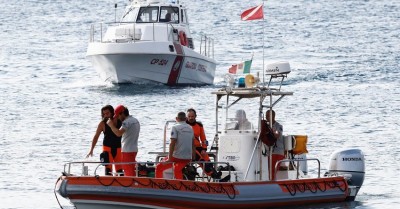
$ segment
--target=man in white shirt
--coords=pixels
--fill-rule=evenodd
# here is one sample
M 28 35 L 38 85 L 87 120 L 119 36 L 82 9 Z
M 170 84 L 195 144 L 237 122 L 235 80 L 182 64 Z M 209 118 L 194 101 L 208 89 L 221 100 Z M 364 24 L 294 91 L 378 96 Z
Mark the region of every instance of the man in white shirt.
M 177 124 L 171 128 L 171 140 L 169 148 L 169 154 L 167 160 L 166 158 L 166 163 L 160 163 L 156 166 L 155 177 L 158 178 L 163 178 L 164 171 L 168 169 L 173 168 L 173 172 L 176 179 L 183 179 L 182 169 L 191 161 L 195 152 L 195 148 L 193 142 L 194 133 L 192 127 L 186 123 L 186 114 L 183 112 L 179 112 L 176 118 Z
M 119 129 L 115 127 L 111 119 L 109 119 L 107 123 L 110 127 L 113 132 L 118 136 L 122 136 L 122 142 L 121 140 L 122 148 L 121 150 L 122 154 L 122 162 L 127 164 L 123 164 L 122 166 L 124 170 L 124 176 L 136 176 L 135 165 L 133 162 L 136 162 L 136 157 L 138 150 L 138 141 L 140 129 L 140 124 L 138 120 L 129 114 L 129 110 L 122 105 L 118 105 L 115 110 L 114 118 L 118 118 L 122 121 L 122 125 Z

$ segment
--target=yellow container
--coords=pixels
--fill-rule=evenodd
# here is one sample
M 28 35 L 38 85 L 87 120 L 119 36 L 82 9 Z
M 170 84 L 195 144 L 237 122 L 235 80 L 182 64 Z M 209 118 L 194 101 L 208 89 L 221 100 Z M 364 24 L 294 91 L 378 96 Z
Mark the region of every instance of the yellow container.
M 308 153 L 307 148 L 307 139 L 308 139 L 307 135 L 294 135 L 295 142 L 294 143 L 293 154 L 297 154 L 295 155 L 301 154 Z

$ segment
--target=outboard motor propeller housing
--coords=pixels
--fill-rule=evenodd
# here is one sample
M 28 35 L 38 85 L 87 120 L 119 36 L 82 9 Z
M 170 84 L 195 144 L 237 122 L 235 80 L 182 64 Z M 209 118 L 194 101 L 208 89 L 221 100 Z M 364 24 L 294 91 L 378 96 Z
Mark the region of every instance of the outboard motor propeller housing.
M 331 175 L 329 176 L 336 175 L 347 176 L 349 177 L 348 182 L 349 185 L 355 186 L 359 188 L 362 186 L 364 180 L 365 174 L 365 160 L 363 152 L 359 149 L 353 149 L 344 149 L 338 150 L 333 153 L 332 154 L 330 159 L 329 170 L 326 175 Z

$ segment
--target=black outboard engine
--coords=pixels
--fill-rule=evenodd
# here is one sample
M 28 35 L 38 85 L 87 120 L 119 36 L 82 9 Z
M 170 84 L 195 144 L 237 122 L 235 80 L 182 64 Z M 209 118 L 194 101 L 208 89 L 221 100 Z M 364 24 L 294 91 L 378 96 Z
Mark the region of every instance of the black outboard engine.
M 329 167 L 329 171 L 324 175 L 329 176 L 345 176 L 350 186 L 357 186 L 357 193 L 363 183 L 365 175 L 365 161 L 363 152 L 361 150 L 353 148 L 348 149 L 343 149 L 335 151 L 331 156 Z

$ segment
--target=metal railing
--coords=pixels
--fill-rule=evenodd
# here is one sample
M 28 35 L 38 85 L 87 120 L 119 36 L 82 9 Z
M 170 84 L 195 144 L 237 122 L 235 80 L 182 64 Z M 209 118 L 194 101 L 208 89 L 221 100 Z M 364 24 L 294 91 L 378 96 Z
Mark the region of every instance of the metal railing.
M 160 23 L 147 23 L 125 22 L 119 22 L 117 23 L 97 23 L 91 24 L 90 29 L 89 42 L 92 43 L 97 42 L 101 43 L 120 42 L 127 42 L 150 41 L 156 41 L 156 30 L 156 26 L 160 25 L 166 25 L 166 29 L 165 32 L 168 37 L 168 41 L 174 42 L 175 41 L 179 41 L 179 37 L 176 28 L 172 24 Z M 200 35 L 200 42 L 199 53 L 203 55 L 214 59 L 214 40 L 206 35 Z M 119 30 L 126 30 L 124 34 L 127 37 L 121 38 L 116 37 L 112 40 L 105 40 L 106 30 L 110 27 L 114 27 L 117 26 L 125 26 Z M 152 24 L 152 37 L 144 39 L 135 37 L 142 32 L 142 24 Z M 193 42 L 193 38 L 189 38 L 191 43 L 187 46 L 190 48 L 195 49 Z M 158 31 L 157 35 L 159 35 Z
M 302 161 L 317 161 L 318 165 L 318 178 L 320 178 L 321 177 L 320 172 L 321 172 L 320 163 L 319 159 L 314 158 L 311 158 L 307 159 L 286 159 L 277 161 L 275 165 L 275 170 L 274 175 L 275 179 L 272 180 L 276 180 L 276 176 L 276 175 L 278 171 L 278 167 L 279 167 L 281 163 L 286 162 L 292 163 L 293 162 L 297 162 L 296 169 L 296 179 L 299 179 L 300 174 L 299 169 L 299 162 Z M 290 164 L 288 167 L 288 171 L 290 166 Z
M 175 125 L 176 121 L 174 120 L 169 120 L 168 122 L 167 120 L 164 126 L 164 130 L 163 143 L 163 150 L 164 154 L 166 152 L 167 136 L 167 130 L 170 123 L 174 123 Z
M 91 25 L 90 29 L 90 33 L 89 42 L 102 42 L 100 43 L 108 42 L 112 42 L 109 40 L 104 40 L 104 35 L 106 31 L 109 27 L 122 26 L 126 26 L 120 29 L 122 29 L 128 30 L 124 34 L 128 36 L 128 38 L 124 38 L 124 40 L 129 39 L 129 41 L 133 42 L 140 41 L 156 41 L 156 33 L 155 26 L 160 25 L 166 25 L 166 29 L 165 33 L 168 34 L 168 38 L 169 42 L 174 40 L 173 36 L 173 32 L 174 28 L 172 24 L 158 23 L 145 23 L 148 24 L 152 24 L 152 38 L 143 40 L 136 38 L 136 33 L 141 32 L 141 28 L 143 28 L 139 26 L 144 23 L 128 22 L 121 22 L 119 23 L 95 23 Z M 115 42 L 118 42 L 118 39 L 116 38 Z
M 208 57 L 213 58 L 214 58 L 214 39 L 211 38 L 206 36 L 207 35 L 201 35 L 200 40 L 200 54 L 201 54 Z
M 135 165 L 135 177 L 156 177 L 150 175 L 144 176 L 140 174 L 140 166 L 151 166 L 150 169 L 155 169 L 156 165 L 161 164 L 174 164 L 174 162 L 160 162 L 162 161 L 156 162 L 129 162 L 113 163 L 93 162 L 78 161 L 74 162 L 69 162 L 64 165 L 64 170 L 63 174 L 66 176 L 101 176 L 100 171 L 101 166 L 112 165 Z M 221 165 L 225 165 L 228 169 L 228 175 L 231 175 L 230 167 L 228 162 L 220 162 L 198 161 L 193 161 L 187 164 L 190 165 L 202 165 L 204 169 L 206 164 L 213 164 L 214 166 Z M 72 172 L 72 167 L 76 165 L 80 166 L 81 169 L 81 173 L 76 173 Z M 89 175 L 89 165 L 93 163 L 93 175 Z M 113 176 L 120 176 L 124 174 L 123 172 L 114 172 Z M 205 172 L 202 172 L 200 179 L 206 179 Z M 175 179 L 174 173 L 172 171 L 172 179 Z M 105 176 L 110 176 L 112 175 L 104 175 Z M 219 181 L 216 178 L 215 181 Z

